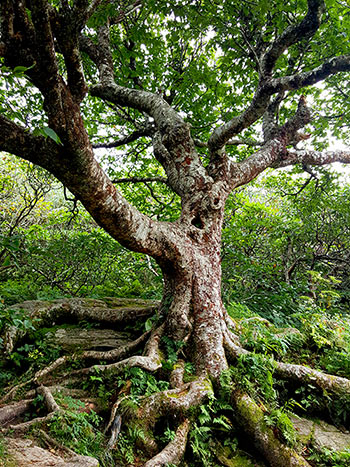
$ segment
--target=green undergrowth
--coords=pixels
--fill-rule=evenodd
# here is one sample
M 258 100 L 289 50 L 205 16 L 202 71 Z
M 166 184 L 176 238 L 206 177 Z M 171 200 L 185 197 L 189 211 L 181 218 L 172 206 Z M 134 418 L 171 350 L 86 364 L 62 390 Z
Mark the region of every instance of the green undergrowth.
M 350 467 L 350 449 L 343 451 L 339 452 L 335 452 L 326 448 L 318 449 L 317 450 L 311 447 L 310 446 L 307 458 L 309 462 L 317 467 Z
M 89 413 L 83 412 L 78 412 L 81 408 L 77 401 L 76 407 L 60 412 L 55 413 L 53 417 L 47 422 L 49 434 L 55 438 L 58 442 L 80 454 L 85 455 L 89 455 L 98 458 L 102 456 L 104 452 L 104 435 L 97 429 L 101 423 L 102 419 L 93 411 Z
M 234 303 L 227 307 L 229 313 L 239 328 L 241 343 L 246 349 L 256 353 L 269 354 L 280 360 L 290 363 L 304 364 L 338 376 L 350 377 L 350 314 L 339 314 L 331 309 L 327 310 L 310 306 L 305 309 L 303 313 L 299 312 L 293 315 L 294 327 L 286 326 L 278 327 L 272 322 L 251 311 L 246 305 Z
M 350 377 L 350 315 L 340 314 L 331 309 L 325 310 L 315 306 L 308 305 L 303 313 L 295 313 L 293 317 L 296 327 L 278 327 L 270 321 L 253 312 L 245 305 L 234 303 L 228 307 L 228 311 L 239 329 L 241 344 L 253 354 L 238 358 L 237 363 L 232 371 L 242 390 L 246 391 L 255 399 L 259 397 L 270 403 L 277 397 L 282 405 L 287 404 L 294 400 L 294 410 L 302 416 L 309 413 L 322 417 L 337 426 L 350 427 L 350 399 L 348 395 L 342 394 L 330 394 L 315 387 L 312 383 L 298 385 L 285 382 L 273 377 L 273 363 L 275 359 L 289 363 L 301 364 L 341 377 Z
M 0 433 L 0 467 L 15 467 L 18 465 L 17 464 L 13 458 L 9 453 L 7 449 L 6 442 L 6 441 L 2 435 Z
M 298 441 L 290 416 L 295 413 L 304 416 L 311 414 L 341 427 L 350 427 L 350 400 L 348 396 L 330 394 L 315 387 L 312 383 L 300 385 L 288 383 L 275 377 L 275 360 L 303 364 L 340 376 L 350 377 L 350 320 L 348 315 L 312 306 L 306 307 L 303 313 L 294 313 L 289 321 L 281 325 L 282 319 L 268 320 L 243 304 L 233 303 L 227 309 L 235 323 L 234 332 L 239 332 L 242 345 L 252 353 L 240 356 L 222 376 L 220 385 L 204 404 L 189 412 L 192 422 L 185 458 L 187 467 L 255 466 L 265 465 L 242 437 L 239 421 L 235 419 L 235 409 L 232 394 L 232 389 L 248 394 L 263 411 L 266 428 L 271 428 L 276 437 L 291 447 L 298 447 Z M 162 355 L 162 368 L 156 376 L 138 368 L 129 368 L 118 374 L 108 374 L 97 369 L 71 387 L 85 390 L 96 402 L 100 415 L 84 412 L 82 403 L 75 399 L 55 397 L 64 410 L 53 417 L 46 427 L 48 433 L 60 443 L 80 454 L 96 457 L 102 467 L 111 467 L 115 465 L 140 466 L 146 461 L 141 441 L 153 436 L 159 448 L 163 449 L 174 437 L 177 426 L 171 421 L 157 421 L 153 434 L 141 424 L 138 417 L 133 417 L 142 407 L 143 398 L 162 391 L 169 389 L 169 376 L 186 350 L 184 342 L 176 342 L 166 336 L 161 339 Z M 17 346 L 8 361 L 0 364 L 0 388 L 5 388 L 9 383 L 23 381 L 32 377 L 34 373 L 62 355 L 62 350 L 46 342 L 45 336 L 59 327 L 36 329 L 38 323 L 26 322 L 26 317 L 20 311 L 9 314 L 4 307 L 0 308 L 4 322 L 29 330 L 28 339 Z M 339 453 L 315 450 L 309 445 L 307 457 L 311 465 L 319 467 L 337 467 L 349 465 L 349 452 Z M 115 449 L 106 451 L 109 433 L 103 434 L 113 402 L 122 399 L 118 411 L 123 419 L 131 422 L 123 424 Z M 39 417 L 44 412 L 44 402 L 38 395 L 28 417 Z M 195 380 L 194 368 L 191 362 L 185 362 L 184 382 Z M 69 362 L 64 371 L 73 370 L 87 365 L 79 360 Z M 153 318 L 140 325 L 140 331 L 153 325 Z M 90 323 L 79 323 L 88 328 Z

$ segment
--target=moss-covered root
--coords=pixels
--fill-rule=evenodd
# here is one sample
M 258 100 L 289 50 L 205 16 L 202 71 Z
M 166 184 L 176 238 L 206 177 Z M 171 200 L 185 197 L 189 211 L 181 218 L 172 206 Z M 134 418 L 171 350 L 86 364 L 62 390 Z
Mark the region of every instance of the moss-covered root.
M 181 460 L 184 454 L 186 448 L 187 438 L 190 426 L 190 422 L 187 418 L 178 428 L 176 432 L 175 438 L 160 452 L 154 457 L 145 463 L 144 467 L 155 467 L 164 466 L 169 464 L 173 464 L 177 465 Z
M 285 445 L 275 437 L 274 433 L 266 424 L 264 420 L 264 413 L 254 401 L 248 396 L 235 391 L 232 395 L 233 403 L 237 412 L 237 417 L 244 430 L 252 439 L 256 448 L 260 451 L 272 467 L 310 467 L 310 464 L 293 449 Z

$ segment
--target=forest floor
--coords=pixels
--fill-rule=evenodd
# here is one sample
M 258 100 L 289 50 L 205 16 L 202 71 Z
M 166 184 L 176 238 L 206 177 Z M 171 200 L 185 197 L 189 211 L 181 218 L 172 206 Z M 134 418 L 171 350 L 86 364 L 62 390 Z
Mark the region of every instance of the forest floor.
M 167 338 L 162 338 L 162 361 L 153 368 L 140 368 L 138 356 L 154 328 L 158 301 L 108 298 L 102 300 L 88 299 L 65 299 L 50 301 L 29 301 L 10 307 L 11 321 L 3 328 L 2 343 L 5 353 L 0 365 L 0 467 L 31 466 L 87 467 L 102 466 L 145 466 L 147 440 L 139 426 L 130 424 L 130 415 L 145 397 L 177 390 L 173 375 L 180 369 L 183 383 L 189 385 L 195 381 L 194 370 L 190 362 L 184 362 L 181 347 Z M 279 327 L 251 312 L 244 306 L 236 304 L 229 309 L 233 327 L 245 352 L 238 356 L 230 370 L 234 380 L 240 382 L 238 390 L 248 394 L 262 414 L 263 422 L 277 440 L 294 449 L 306 461 L 302 465 L 339 467 L 350 466 L 350 400 L 348 391 L 338 392 L 335 398 L 331 388 L 321 387 L 313 376 L 302 382 L 278 375 L 274 361 L 283 361 L 287 367 L 301 363 L 316 372 L 332 372 L 336 382 L 350 376 L 349 340 L 350 321 L 345 317 L 312 314 L 298 327 L 287 326 Z M 225 385 L 223 380 L 223 390 L 215 396 L 207 398 L 192 414 L 191 429 L 184 422 L 176 428 L 169 417 L 155 426 L 155 441 L 158 447 L 166 449 L 183 429 L 189 439 L 181 466 L 263 467 L 270 465 L 259 452 L 259 443 L 243 430 L 234 414 L 234 404 L 224 397 Z M 169 463 L 159 463 L 154 465 L 176 465 Z

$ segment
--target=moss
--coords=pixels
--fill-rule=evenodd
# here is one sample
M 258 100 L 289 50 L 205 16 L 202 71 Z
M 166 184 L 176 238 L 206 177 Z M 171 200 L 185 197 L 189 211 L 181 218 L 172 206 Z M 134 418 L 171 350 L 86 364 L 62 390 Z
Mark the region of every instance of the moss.
M 249 457 L 243 452 L 241 450 L 237 449 L 237 445 L 234 444 L 236 440 L 232 440 L 232 444 L 223 446 L 218 440 L 212 442 L 211 447 L 214 454 L 217 459 L 223 466 L 228 467 L 260 467 L 261 464 Z
M 253 400 L 247 397 L 236 394 L 235 401 L 237 408 L 241 418 L 246 422 L 244 423 L 249 423 L 249 425 L 253 425 L 265 426 L 264 421 L 264 415 L 262 411 Z

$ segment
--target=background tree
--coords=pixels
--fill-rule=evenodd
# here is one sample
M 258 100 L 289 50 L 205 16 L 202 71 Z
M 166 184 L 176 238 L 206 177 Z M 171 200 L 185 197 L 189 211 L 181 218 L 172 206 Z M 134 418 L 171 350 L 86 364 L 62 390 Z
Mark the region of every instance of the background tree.
M 227 196 L 236 188 L 248 183 L 269 167 L 283 167 L 300 163 L 305 167 L 350 161 L 349 150 L 298 149 L 298 144 L 312 135 L 300 131 L 313 120 L 308 103 L 319 96 L 320 91 L 311 87 L 327 79 L 327 94 L 321 97 L 328 103 L 336 92 L 338 103 L 347 79 L 341 74 L 350 70 L 350 57 L 345 39 L 349 32 L 349 10 L 347 5 L 330 1 L 327 10 L 323 0 L 312 0 L 285 5 L 281 2 L 199 2 L 188 5 L 160 1 L 120 5 L 107 1 L 5 1 L 1 5 L 1 29 L 0 50 L 8 85 L 0 119 L 0 149 L 43 167 L 61 181 L 84 206 L 98 224 L 125 247 L 153 257 L 162 271 L 164 282 L 162 305 L 144 356 L 130 358 L 125 364 L 156 372 L 160 367 L 160 339 L 161 335 L 186 344 L 185 354 L 194 364 L 197 379 L 188 386 L 178 383 L 179 397 L 163 400 L 162 395 L 145 400 L 141 414 L 151 432 L 157 419 L 168 412 L 176 418 L 181 413 L 181 421 L 174 441 L 157 456 L 155 444 L 148 439 L 149 466 L 177 462 L 184 451 L 189 424 L 189 406 L 200 404 L 211 393 L 207 377 L 217 383 L 228 367 L 227 354 L 234 358 L 244 353 L 230 327 L 231 323 L 221 299 L 221 233 Z M 275 465 L 309 465 L 298 454 L 264 434 L 263 420 L 256 405 L 239 392 L 234 392 L 234 403 L 248 431 L 269 461 Z M 177 195 L 176 211 L 168 219 L 152 218 L 143 211 L 149 203 L 142 203 L 140 210 L 129 203 L 115 186 L 125 182 L 146 183 L 151 195 L 167 197 L 169 191 Z M 349 392 L 349 381 L 314 374 L 318 384 Z M 309 372 L 280 363 L 277 370 L 284 376 L 301 377 Z M 120 178 L 120 163 L 128 156 L 125 167 L 135 173 Z M 323 119 L 312 132 L 320 139 L 325 127 Z M 106 147 L 105 159 L 99 160 L 94 149 Z M 123 155 L 109 150 L 127 145 L 131 146 Z M 346 118 L 347 105 L 344 101 L 340 118 Z M 138 177 L 139 169 L 150 171 L 148 176 Z M 157 195 L 153 184 L 162 184 L 161 194 Z

